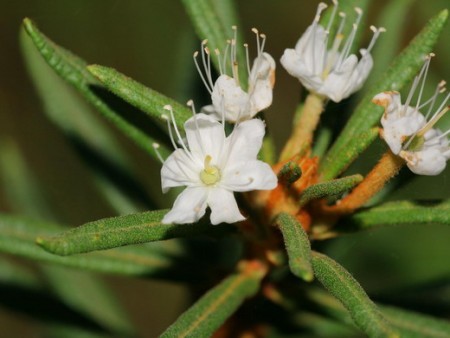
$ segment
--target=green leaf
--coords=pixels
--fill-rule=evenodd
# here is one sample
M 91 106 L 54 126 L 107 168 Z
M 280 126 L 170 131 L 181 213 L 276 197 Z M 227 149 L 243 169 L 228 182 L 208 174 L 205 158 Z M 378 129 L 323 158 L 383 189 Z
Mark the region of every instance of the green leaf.
M 359 328 L 371 337 L 400 337 L 397 333 L 393 331 L 389 324 L 376 306 L 369 298 L 365 292 L 355 279 L 345 269 L 332 259 L 320 253 L 313 252 L 312 259 L 313 267 L 316 277 L 327 290 L 340 301 L 349 312 L 354 321 Z
M 320 166 L 320 173 L 323 180 L 331 179 L 340 174 L 357 155 L 355 150 L 348 146 L 352 141 L 356 139 L 367 146 L 371 143 L 362 140 L 361 134 L 367 131 L 379 122 L 383 111 L 382 107 L 378 107 L 371 102 L 372 98 L 378 93 L 389 90 L 401 90 L 417 73 L 423 64 L 423 56 L 431 52 L 438 39 L 439 35 L 447 21 L 448 11 L 444 10 L 431 20 L 402 53 L 398 56 L 376 84 L 373 85 L 359 105 L 338 138 L 335 143 L 327 154 Z M 363 152 L 364 148 L 359 147 L 359 152 Z
M 0 257 L 0 284 L 7 284 L 14 285 L 19 287 L 28 288 L 38 289 L 43 286 L 41 282 L 31 270 L 23 266 L 17 264 L 12 261 L 10 261 L 3 257 Z
M 53 237 L 38 237 L 37 243 L 51 253 L 64 256 L 69 255 L 113 248 L 127 245 L 158 241 L 181 237 L 194 236 L 204 234 L 221 234 L 232 230 L 234 227 L 226 224 L 216 226 L 212 226 L 205 222 L 190 224 L 162 224 L 161 221 L 168 210 L 160 210 L 103 219 L 88 223 Z
M 450 225 L 450 200 L 438 203 L 428 202 L 400 201 L 386 203 L 376 207 L 361 211 L 344 220 L 342 229 L 354 231 L 357 230 L 375 228 L 381 226 L 417 224 L 429 225 L 434 224 Z
M 281 213 L 276 218 L 275 222 L 279 227 L 282 233 L 289 259 L 289 266 L 293 274 L 300 278 L 304 279 L 306 281 L 312 281 L 314 278 L 314 273 L 311 264 L 311 247 L 308 236 L 301 225 L 294 216 L 286 213 Z
M 349 176 L 342 178 L 320 183 L 310 186 L 304 190 L 301 196 L 299 203 L 300 205 L 304 205 L 311 201 L 311 200 L 324 198 L 325 197 L 329 197 L 338 196 L 350 190 L 355 186 L 360 183 L 363 179 L 362 175 L 357 174 L 355 175 Z
M 217 1 L 219 0 L 181 0 L 194 26 L 198 36 L 202 40 L 207 39 L 209 48 L 212 51 L 219 49 L 222 56 L 225 51 L 226 41 L 232 39 L 234 33 L 229 25 L 232 20 L 238 20 L 231 0 Z M 244 48 L 240 48 L 243 42 L 240 32 L 237 32 L 237 56 L 239 72 L 239 80 L 242 88 L 247 89 L 247 79 L 246 58 Z M 213 54 L 211 59 L 217 70 L 219 70 L 219 64 L 217 59 Z M 231 25 L 240 25 L 237 21 Z M 220 2 L 225 2 L 228 4 L 220 4 Z
M 120 307 L 114 297 L 105 284 L 93 276 L 83 271 L 74 270 L 59 266 L 48 266 L 42 267 L 48 283 L 54 293 L 65 303 L 72 308 L 85 315 L 112 332 L 120 333 L 123 335 L 130 335 L 133 331 L 132 325 L 128 320 L 126 314 Z
M 176 101 L 169 98 L 120 73 L 114 69 L 98 65 L 91 65 L 86 67 L 107 89 L 127 102 L 146 113 L 153 119 L 158 122 L 162 120 L 160 116 L 169 112 L 162 108 L 166 105 L 171 105 L 173 109 L 176 122 L 179 128 L 184 128 L 184 122 L 193 115 L 191 110 Z
M 23 28 L 39 52 L 47 63 L 59 76 L 65 80 L 80 92 L 84 98 L 88 101 L 120 130 L 154 158 L 158 159 L 157 155 L 152 144 L 158 141 L 149 136 L 140 128 L 141 126 L 134 124 L 124 117 L 124 113 L 130 111 L 129 107 L 120 107 L 120 104 L 103 101 L 104 89 L 91 73 L 86 69 L 87 63 L 83 60 L 57 45 L 38 30 L 31 20 L 26 18 L 23 22 Z M 160 151 L 164 157 L 171 153 L 168 148 L 163 144 L 161 144 Z
M 265 274 L 265 269 L 256 263 L 255 267 L 250 263 L 241 270 L 228 277 L 204 295 L 190 308 L 179 317 L 166 331 L 162 333 L 161 337 L 209 337 L 223 324 L 226 319 L 232 315 L 245 299 L 254 295 L 259 289 L 261 280 Z
M 415 338 L 421 338 L 425 337 L 432 338 L 450 338 L 450 324 L 448 321 L 434 318 L 426 315 L 413 312 L 390 306 L 384 306 L 385 305 L 379 307 L 389 322 L 397 329 L 398 329 L 402 337 Z
M 155 250 L 148 246 L 131 247 L 115 249 L 96 253 L 84 254 L 71 257 L 63 257 L 51 254 L 39 247 L 35 242 L 35 238 L 40 235 L 45 235 L 50 236 L 64 229 L 60 227 L 46 222 L 31 221 L 23 218 L 0 214 L 0 252 L 6 253 L 39 261 L 52 263 L 94 271 L 123 275 L 136 276 L 147 276 L 176 279 L 183 279 L 187 271 L 191 271 L 192 267 L 186 268 L 186 263 L 176 257 L 169 255 L 160 250 Z M 175 266 L 175 262 L 180 264 Z

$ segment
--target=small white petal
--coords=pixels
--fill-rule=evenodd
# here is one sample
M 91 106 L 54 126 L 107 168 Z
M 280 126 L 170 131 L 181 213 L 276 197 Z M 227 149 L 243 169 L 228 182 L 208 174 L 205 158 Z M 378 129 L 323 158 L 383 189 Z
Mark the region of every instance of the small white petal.
M 222 168 L 226 165 L 234 163 L 256 159 L 257 156 L 262 146 L 262 143 L 265 132 L 264 122 L 258 119 L 252 119 L 240 123 L 236 125 L 232 133 L 226 138 L 226 146 L 228 150 L 228 155 L 223 157 Z
M 229 190 L 240 192 L 256 190 L 273 190 L 277 185 L 277 177 L 270 166 L 266 163 L 258 160 L 252 160 L 254 161 L 241 162 L 228 167 L 226 169 L 223 173 L 223 178 L 221 184 L 224 187 Z
M 255 60 L 249 78 L 250 108 L 246 115 L 247 118 L 251 118 L 261 111 L 269 107 L 272 103 L 274 81 L 275 63 L 274 59 L 267 53 L 264 53 Z
M 235 199 L 233 192 L 220 188 L 214 188 L 210 190 L 208 200 L 208 204 L 211 209 L 211 223 L 214 225 L 221 223 L 233 223 L 244 220 L 245 218 L 240 212 Z
M 177 197 L 172 208 L 164 217 L 162 221 L 163 224 L 167 224 L 174 223 L 176 224 L 193 223 L 199 220 L 205 213 L 207 204 L 206 203 L 208 196 L 208 189 L 201 187 L 188 187 Z
M 400 156 L 407 161 L 407 165 L 410 170 L 416 174 L 423 175 L 434 176 L 439 174 L 445 169 L 446 165 L 446 158 L 440 150 L 436 148 L 430 148 L 425 150 L 417 152 L 412 152 L 404 151 L 400 152 Z
M 178 149 L 167 158 L 161 169 L 161 184 L 163 193 L 166 193 L 171 187 L 186 186 L 192 186 L 200 184 L 200 179 L 198 174 L 202 168 L 199 163 L 192 162 L 192 161 L 183 149 Z
M 241 118 L 241 115 L 245 113 L 248 108 L 249 102 L 249 95 L 237 84 L 235 79 L 226 75 L 222 75 L 216 80 L 212 94 L 212 103 L 217 114 L 224 112 L 226 120 L 234 122 Z
M 212 164 L 216 164 L 221 154 L 225 138 L 225 134 L 223 125 L 210 115 L 199 113 L 185 122 L 185 129 L 186 135 L 191 153 L 198 159 L 202 166 L 206 155 L 210 155 L 213 161 Z

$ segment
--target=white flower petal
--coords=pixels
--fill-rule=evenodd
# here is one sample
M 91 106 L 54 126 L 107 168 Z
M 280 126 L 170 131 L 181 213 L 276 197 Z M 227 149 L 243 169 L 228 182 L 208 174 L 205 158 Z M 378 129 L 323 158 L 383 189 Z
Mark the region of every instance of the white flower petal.
M 220 185 L 227 188 L 226 189 L 240 192 L 256 190 L 273 190 L 277 185 L 277 178 L 271 167 L 267 163 L 257 160 L 242 162 L 228 166 L 223 173 L 223 177 Z
M 210 155 L 212 159 L 211 165 L 215 165 L 219 159 L 225 139 L 224 126 L 211 116 L 201 113 L 199 113 L 185 122 L 185 130 L 190 152 L 198 159 L 202 166 L 206 155 Z
M 250 110 L 247 112 L 246 117 L 251 118 L 261 111 L 269 107 L 272 103 L 274 81 L 275 67 L 276 67 L 274 59 L 267 53 L 264 53 L 254 61 L 249 80 Z
M 445 169 L 446 165 L 446 158 L 440 149 L 434 148 L 430 148 L 422 151 L 417 152 L 413 152 L 405 151 L 400 152 L 400 156 L 407 161 L 407 165 L 410 170 L 416 174 L 423 175 L 434 176 L 439 174 Z
M 186 186 L 192 186 L 200 184 L 199 173 L 202 168 L 199 164 L 192 161 L 183 149 L 178 149 L 167 158 L 161 169 L 161 184 L 163 193 L 166 193 L 171 187 Z
M 227 138 L 225 142 L 228 153 L 223 156 L 221 166 L 222 168 L 228 165 L 242 161 L 255 160 L 261 148 L 265 130 L 264 122 L 258 119 L 252 119 L 240 123 L 236 125 L 232 133 Z
M 201 187 L 188 187 L 177 197 L 172 208 L 164 217 L 162 221 L 163 224 L 168 224 L 172 223 L 176 224 L 193 223 L 199 220 L 205 213 L 206 208 L 207 204 L 206 202 L 208 197 L 208 189 Z
M 222 75 L 216 80 L 212 94 L 212 103 L 217 114 L 224 112 L 226 121 L 236 121 L 240 119 L 242 114 L 244 114 L 248 108 L 249 100 L 249 95 L 238 86 L 235 79 L 226 75 Z
M 220 188 L 212 188 L 209 193 L 208 204 L 211 209 L 211 223 L 214 225 L 221 223 L 233 223 L 244 220 L 245 218 L 240 212 L 235 199 L 233 192 Z

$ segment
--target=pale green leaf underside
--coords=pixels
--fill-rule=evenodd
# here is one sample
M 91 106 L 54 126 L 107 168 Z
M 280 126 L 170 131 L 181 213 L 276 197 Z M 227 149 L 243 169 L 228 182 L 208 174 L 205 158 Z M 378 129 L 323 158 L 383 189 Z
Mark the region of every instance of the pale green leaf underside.
M 252 296 L 258 291 L 262 275 L 245 272 L 240 272 L 232 275 L 225 279 L 199 299 L 196 303 L 180 316 L 161 336 L 166 338 L 173 337 L 210 337 L 228 317 L 232 315 L 245 299 Z
M 438 39 L 439 35 L 447 21 L 448 11 L 444 10 L 431 20 L 409 45 L 394 61 L 377 83 L 375 83 L 358 106 L 342 132 L 332 147 L 323 160 L 320 169 L 322 180 L 328 180 L 337 176 L 345 169 L 350 161 L 355 157 L 354 150 L 348 149 L 348 145 L 352 140 L 368 130 L 378 123 L 383 112 L 382 108 L 375 105 L 371 102 L 372 98 L 377 94 L 384 91 L 393 90 L 400 90 L 415 76 L 423 64 L 424 56 L 431 52 Z M 345 156 L 348 160 L 346 161 L 338 161 L 339 158 Z
M 304 279 L 306 281 L 313 281 L 314 275 L 311 263 L 311 248 L 308 236 L 302 226 L 293 215 L 282 213 L 276 217 L 275 223 L 279 226 L 283 236 L 289 260 L 289 266 L 293 274 L 300 278 Z
M 121 116 L 115 109 L 103 101 L 94 90 L 100 90 L 104 88 L 87 69 L 87 63 L 83 60 L 57 45 L 38 30 L 31 20 L 25 19 L 23 23 L 23 27 L 41 55 L 51 68 L 61 77 L 77 89 L 88 102 L 89 102 L 119 129 L 153 157 L 157 159 L 156 153 L 153 147 L 153 143 L 157 141 L 144 133 L 144 132 Z M 170 150 L 161 144 L 160 151 L 164 157 L 170 155 Z
M 53 237 L 39 237 L 37 240 L 38 244 L 51 253 L 64 256 L 69 255 L 113 248 L 127 245 L 166 240 L 168 239 L 206 234 L 219 234 L 224 232 L 231 231 L 234 227 L 227 225 L 222 225 L 212 226 L 206 222 L 191 224 L 164 224 L 160 222 L 168 210 L 158 210 L 98 220 L 85 224 Z
M 438 203 L 426 202 L 402 201 L 390 202 L 365 210 L 358 212 L 347 219 L 343 220 L 343 224 L 344 228 L 349 228 L 353 230 L 358 229 L 368 229 L 383 226 L 396 225 L 419 224 L 427 225 L 434 224 L 450 225 L 450 200 Z
M 313 267 L 316 277 L 325 288 L 335 297 L 340 301 L 349 312 L 356 325 L 370 337 L 400 337 L 391 327 L 378 308 L 369 298 L 363 289 L 355 279 L 345 269 L 332 259 L 320 253 L 313 252 L 312 259 Z

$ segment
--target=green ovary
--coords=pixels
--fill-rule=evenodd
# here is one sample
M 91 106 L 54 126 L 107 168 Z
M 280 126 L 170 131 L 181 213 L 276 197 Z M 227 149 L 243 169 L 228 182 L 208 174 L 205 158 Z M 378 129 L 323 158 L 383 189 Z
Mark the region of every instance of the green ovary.
M 213 185 L 219 181 L 221 177 L 220 170 L 216 166 L 212 166 L 210 165 L 211 159 L 212 159 L 210 155 L 205 156 L 204 164 L 204 168 L 205 169 L 200 172 L 200 178 L 202 182 L 206 185 Z

